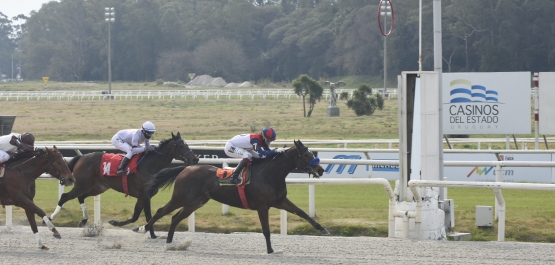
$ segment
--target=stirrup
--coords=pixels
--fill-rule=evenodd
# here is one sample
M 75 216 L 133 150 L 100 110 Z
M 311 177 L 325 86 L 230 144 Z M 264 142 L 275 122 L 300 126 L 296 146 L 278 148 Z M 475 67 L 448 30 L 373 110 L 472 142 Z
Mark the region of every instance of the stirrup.
M 125 170 L 119 170 L 115 173 L 118 175 L 126 175 L 129 173 Z

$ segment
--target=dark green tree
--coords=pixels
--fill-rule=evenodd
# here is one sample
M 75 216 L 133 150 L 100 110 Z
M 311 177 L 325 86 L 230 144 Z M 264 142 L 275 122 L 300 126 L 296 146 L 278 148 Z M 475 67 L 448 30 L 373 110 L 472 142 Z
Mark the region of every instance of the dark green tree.
M 353 109 L 357 116 L 367 115 L 368 116 L 372 115 L 376 109 L 382 110 L 384 105 L 384 101 L 383 96 L 379 93 L 375 95 L 372 94 L 372 88 L 367 84 L 361 84 L 358 88 L 353 94 L 353 98 L 347 101 L 346 105 L 349 109 Z
M 293 81 L 292 85 L 296 94 L 302 97 L 303 101 L 303 111 L 304 117 L 310 117 L 315 105 L 317 101 L 320 101 L 323 93 L 323 88 L 320 83 L 311 78 L 307 75 L 303 74 Z M 306 108 L 306 97 L 308 94 L 309 110 L 307 115 Z

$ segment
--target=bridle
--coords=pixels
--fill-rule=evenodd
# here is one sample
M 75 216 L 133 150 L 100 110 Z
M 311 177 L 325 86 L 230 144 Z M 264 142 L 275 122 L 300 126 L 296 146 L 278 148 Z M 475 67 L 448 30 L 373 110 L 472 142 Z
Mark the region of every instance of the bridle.
M 189 151 L 186 152 L 178 157 L 178 161 L 179 160 L 183 161 L 186 165 L 187 167 L 189 164 L 189 160 L 185 157 L 189 154 L 193 152 L 190 148 Z M 179 140 L 174 140 L 174 147 L 177 148 L 177 143 L 182 142 L 186 146 L 184 147 L 188 147 L 188 145 L 186 143 L 185 144 L 183 139 L 177 139 Z
M 318 176 L 317 174 L 312 167 L 316 165 L 320 162 L 319 158 L 313 156 L 314 158 L 306 165 L 300 165 L 298 159 L 296 159 L 287 155 L 287 152 L 283 152 L 283 155 L 290 159 L 294 162 L 296 168 L 304 171 L 308 173 L 309 175 Z M 306 152 L 310 152 L 312 154 L 310 150 L 308 150 L 308 147 L 304 146 L 300 149 L 296 149 L 297 157 L 301 158 L 302 154 Z
M 52 160 L 51 155 L 49 155 L 41 149 L 37 150 L 38 154 L 28 159 L 23 162 L 8 169 L 9 170 L 17 169 L 18 170 L 24 175 L 28 177 L 33 178 L 27 174 L 19 167 L 38 157 L 44 157 L 48 160 L 49 165 L 56 173 L 54 177 L 59 180 L 60 185 L 65 185 L 65 182 L 62 177 L 60 172 L 58 170 L 54 165 L 54 163 Z M 60 153 L 56 153 L 60 155 L 62 154 Z M 57 154 L 52 154 L 55 155 Z

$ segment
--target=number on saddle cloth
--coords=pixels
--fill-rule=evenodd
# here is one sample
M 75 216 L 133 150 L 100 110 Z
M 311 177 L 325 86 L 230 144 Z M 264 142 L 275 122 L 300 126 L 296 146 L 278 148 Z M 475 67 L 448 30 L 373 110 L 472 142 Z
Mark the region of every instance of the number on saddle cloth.
M 117 170 L 123 158 L 123 154 L 105 153 L 102 158 L 100 165 L 100 171 L 102 174 L 102 176 L 109 177 L 120 176 L 117 174 Z M 133 156 L 127 166 L 130 170 L 129 174 L 133 174 L 137 173 L 137 167 L 140 160 L 143 154 L 137 154 Z

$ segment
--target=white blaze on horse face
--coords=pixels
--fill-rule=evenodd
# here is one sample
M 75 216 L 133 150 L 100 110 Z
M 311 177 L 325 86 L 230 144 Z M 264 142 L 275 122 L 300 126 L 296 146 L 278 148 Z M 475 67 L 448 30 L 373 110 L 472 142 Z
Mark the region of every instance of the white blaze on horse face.
M 104 162 L 103 169 L 103 175 L 109 175 L 111 166 L 111 162 Z

